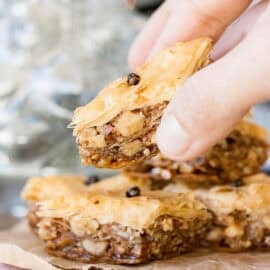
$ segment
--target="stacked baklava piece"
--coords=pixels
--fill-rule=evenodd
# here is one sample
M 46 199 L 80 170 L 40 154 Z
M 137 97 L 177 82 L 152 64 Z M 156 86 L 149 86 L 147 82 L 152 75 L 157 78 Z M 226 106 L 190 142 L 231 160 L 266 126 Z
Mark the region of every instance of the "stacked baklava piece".
M 29 204 L 28 220 L 31 228 L 44 243 L 47 252 L 52 255 L 89 263 L 104 262 L 119 264 L 138 264 L 173 257 L 201 247 L 239 251 L 250 249 L 270 247 L 270 177 L 260 172 L 261 167 L 267 159 L 268 151 L 267 137 L 264 129 L 253 123 L 248 117 L 240 122 L 231 133 L 202 156 L 190 161 L 180 162 L 170 160 L 160 154 L 155 141 L 155 134 L 165 108 L 173 96 L 176 89 L 192 74 L 210 63 L 209 56 L 212 47 L 211 40 L 207 38 L 202 38 L 184 43 L 179 43 L 165 50 L 148 62 L 135 73 L 114 82 L 105 87 L 95 99 L 85 106 L 78 108 L 75 112 L 72 124 L 83 163 L 108 168 L 121 168 L 121 172 L 113 177 L 99 180 L 95 175 L 89 177 L 70 175 L 31 178 L 23 189 L 23 197 Z

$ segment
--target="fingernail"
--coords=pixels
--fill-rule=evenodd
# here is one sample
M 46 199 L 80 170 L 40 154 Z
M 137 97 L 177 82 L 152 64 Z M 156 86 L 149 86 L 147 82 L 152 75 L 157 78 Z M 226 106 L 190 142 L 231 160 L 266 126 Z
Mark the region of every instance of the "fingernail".
M 191 138 L 189 134 L 183 129 L 173 114 L 170 113 L 163 116 L 161 123 L 157 131 L 157 142 L 160 149 L 162 153 L 170 158 L 175 159 L 181 159 L 181 156 L 185 154 L 190 147 L 191 143 Z

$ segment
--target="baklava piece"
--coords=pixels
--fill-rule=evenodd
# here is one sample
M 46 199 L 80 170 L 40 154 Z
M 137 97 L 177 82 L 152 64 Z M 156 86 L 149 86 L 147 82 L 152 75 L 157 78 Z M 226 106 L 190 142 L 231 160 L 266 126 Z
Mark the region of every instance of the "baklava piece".
M 201 201 L 213 215 L 213 223 L 206 237 L 204 244 L 211 248 L 227 248 L 232 251 L 241 251 L 249 249 L 254 250 L 255 248 L 260 249 L 270 249 L 270 176 L 263 174 L 252 175 L 230 185 L 217 186 L 210 189 L 193 189 L 193 194 L 195 198 Z M 192 190 L 181 182 L 169 185 L 164 189 L 171 192 L 191 192 Z
M 256 248 L 263 249 L 270 249 L 270 177 L 263 174 L 259 174 L 248 177 L 236 186 L 228 186 L 214 187 L 208 192 L 202 191 L 198 191 L 196 196 L 214 213 L 214 223 L 213 227 L 208 234 L 207 239 L 210 246 L 213 245 L 228 247 L 232 250 L 239 251 Z
M 64 195 L 68 196 L 73 193 L 104 192 L 102 193 L 111 192 L 116 192 L 119 190 L 127 190 L 134 186 L 138 186 L 142 190 L 152 190 L 152 180 L 146 178 L 142 178 L 134 177 L 124 174 L 120 174 L 106 178 L 101 179 L 96 175 L 91 175 L 87 177 L 79 175 L 59 175 L 43 177 L 34 177 L 28 180 L 21 195 L 29 201 L 40 201 L 50 199 Z
M 210 38 L 201 38 L 195 40 L 183 43 L 179 43 L 165 50 L 151 59 L 138 70 L 137 74 L 133 73 L 124 78 L 115 81 L 106 86 L 95 99 L 85 106 L 76 109 L 72 123 L 69 125 L 74 128 L 74 133 L 78 145 L 81 158 L 84 164 L 92 164 L 98 167 L 117 168 L 125 167 L 136 161 L 148 159 L 153 155 L 157 154 L 158 150 L 155 140 L 155 136 L 156 130 L 160 122 L 163 111 L 174 94 L 177 86 L 181 85 L 189 76 L 209 63 L 209 54 L 212 47 Z
M 38 187 L 30 182 L 26 187 L 23 193 L 23 198 L 30 203 L 30 210 L 28 216 L 29 224 L 39 238 L 44 241 L 46 250 L 49 254 L 77 261 L 90 263 L 103 262 L 118 264 L 138 264 L 157 259 L 169 258 L 189 251 L 196 247 L 201 239 L 205 238 L 210 225 L 212 216 L 199 201 L 195 200 L 191 194 L 179 194 L 162 191 L 148 191 L 137 186 L 115 191 L 88 190 L 88 187 L 78 184 L 76 179 L 67 181 L 63 178 L 58 178 L 55 185 L 53 179 L 42 179 L 43 183 Z M 53 193 L 56 188 L 61 192 Z M 89 188 L 95 186 L 93 183 Z M 49 189 L 54 195 L 50 194 Z
M 242 120 L 238 126 L 224 139 L 211 148 L 206 154 L 193 160 L 185 162 L 174 161 L 166 158 L 160 154 L 146 161 L 130 166 L 125 169 L 126 173 L 132 176 L 137 177 L 156 180 L 160 183 L 163 181 L 164 185 L 170 181 L 178 181 L 180 180 L 185 182 L 203 185 L 224 184 L 224 183 L 236 181 L 246 176 L 254 174 L 258 172 L 267 159 L 269 148 L 267 141 L 267 133 L 263 128 L 246 120 Z

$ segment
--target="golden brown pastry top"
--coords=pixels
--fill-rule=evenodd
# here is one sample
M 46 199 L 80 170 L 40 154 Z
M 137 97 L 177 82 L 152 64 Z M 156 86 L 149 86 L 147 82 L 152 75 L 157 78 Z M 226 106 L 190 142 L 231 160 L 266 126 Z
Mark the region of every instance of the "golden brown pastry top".
M 264 141 L 267 141 L 268 135 L 267 130 L 264 128 L 253 122 L 252 122 L 251 118 L 247 118 L 247 117 L 242 120 L 238 124 L 235 129 L 237 130 L 243 135 L 254 137 L 260 139 Z
M 242 210 L 251 213 L 255 210 L 262 211 L 270 209 L 270 177 L 262 173 L 256 175 L 250 176 L 243 179 L 244 185 L 239 187 L 234 187 L 227 185 L 214 187 L 209 190 L 203 189 L 194 191 L 195 196 L 205 203 L 205 205 L 216 213 L 223 214 L 228 214 L 236 210 Z
M 136 85 L 130 86 L 127 82 L 127 78 L 123 78 L 112 82 L 103 89 L 94 100 L 85 106 L 77 108 L 75 111 L 71 126 L 75 127 L 74 134 L 77 135 L 86 125 L 89 127 L 96 126 L 100 126 L 108 122 L 121 112 L 136 109 L 170 100 L 174 94 L 177 85 L 180 85 L 188 77 L 197 70 L 209 62 L 209 54 L 213 44 L 209 38 L 200 38 L 184 43 L 178 43 L 173 46 L 166 49 L 152 58 L 139 69 L 137 73 L 140 77 L 140 82 Z
M 61 196 L 68 196 L 75 193 L 100 192 L 111 192 L 119 190 L 126 190 L 133 186 L 137 186 L 143 189 L 150 189 L 150 180 L 146 179 L 134 178 L 125 174 L 121 174 L 106 178 L 94 184 L 86 185 L 85 182 L 87 177 L 79 175 L 60 175 L 44 177 L 36 177 L 29 179 L 22 192 L 22 198 L 27 201 L 32 202 L 37 202 L 50 199 Z
M 73 231 L 77 231 L 90 230 L 94 220 L 100 224 L 105 224 L 118 223 L 124 226 L 128 226 L 140 230 L 149 227 L 160 216 L 169 215 L 181 218 L 196 218 L 209 219 L 209 215 L 202 204 L 194 199 L 191 194 L 179 194 L 162 191 L 148 191 L 142 188 L 140 196 L 130 198 L 126 197 L 126 189 L 120 189 L 116 191 L 104 191 L 89 187 L 78 184 L 76 178 L 70 178 L 60 177 L 56 180 L 51 179 L 44 179 L 38 190 L 33 184 L 34 180 L 31 180 L 24 190 L 23 197 L 27 200 L 36 202 L 39 208 L 37 214 L 42 217 L 64 218 L 70 222 Z M 53 192 L 53 196 L 48 193 L 49 189 Z M 53 191 L 57 189 L 62 192 Z M 96 185 L 92 183 L 92 187 Z M 34 195 L 36 191 L 38 195 Z

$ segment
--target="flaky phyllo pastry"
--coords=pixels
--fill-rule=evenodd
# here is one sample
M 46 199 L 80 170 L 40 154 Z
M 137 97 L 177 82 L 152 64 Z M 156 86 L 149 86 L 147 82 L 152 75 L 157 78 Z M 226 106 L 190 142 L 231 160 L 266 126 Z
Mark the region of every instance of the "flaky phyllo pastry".
M 175 93 L 176 87 L 182 84 L 189 76 L 209 63 L 209 54 L 212 47 L 210 38 L 201 38 L 195 40 L 183 43 L 178 43 L 155 56 L 140 68 L 136 74 L 129 74 L 129 76 L 115 81 L 106 86 L 98 95 L 95 99 L 85 106 L 76 109 L 71 126 L 74 127 L 74 132 L 82 160 L 84 164 L 92 164 L 98 167 L 117 168 L 123 167 L 136 161 L 145 160 L 156 154 L 158 150 L 155 140 L 155 134 L 161 118 L 163 111 Z
M 201 201 L 213 215 L 213 221 L 205 239 L 204 244 L 209 247 L 226 247 L 233 251 L 240 251 L 248 249 L 253 249 L 257 248 L 269 250 L 270 246 L 270 176 L 261 173 L 244 178 L 230 185 L 217 186 L 210 188 L 193 188 L 181 182 L 170 184 L 163 189 L 170 192 L 192 192 L 195 198 Z
M 23 197 L 30 201 L 40 201 L 49 199 L 65 195 L 65 196 L 69 196 L 69 194 L 77 193 L 90 192 L 112 192 L 120 190 L 127 190 L 133 186 L 137 186 L 141 189 L 151 190 L 151 184 L 150 179 L 142 178 L 141 179 L 137 177 L 136 178 L 123 174 L 119 174 L 114 176 L 106 178 L 103 180 L 98 179 L 96 182 L 92 180 L 93 176 L 86 177 L 79 175 L 62 175 L 43 177 L 35 177 L 30 179 L 25 186 L 23 192 Z
M 211 216 L 202 204 L 193 198 L 191 194 L 179 194 L 162 191 L 149 191 L 146 183 L 141 182 L 139 186 L 129 186 L 134 181 L 126 176 L 122 175 L 89 185 L 86 178 L 78 176 L 59 176 L 44 178 L 35 178 L 30 180 L 23 191 L 23 198 L 30 203 L 30 210 L 28 216 L 29 224 L 40 239 L 44 241 L 47 252 L 53 255 L 85 262 L 110 262 L 118 264 L 136 264 L 158 259 L 176 256 L 197 246 L 201 239 L 205 238 L 206 232 L 210 224 Z M 108 188 L 114 179 L 122 186 L 113 190 Z
M 243 179 L 237 186 L 228 186 L 214 187 L 208 191 L 196 190 L 196 197 L 201 200 L 214 214 L 213 228 L 209 232 L 207 238 L 209 244 L 228 247 L 233 250 L 238 251 L 257 248 L 265 248 L 269 250 L 270 246 L 270 177 L 264 174 L 257 174 Z

